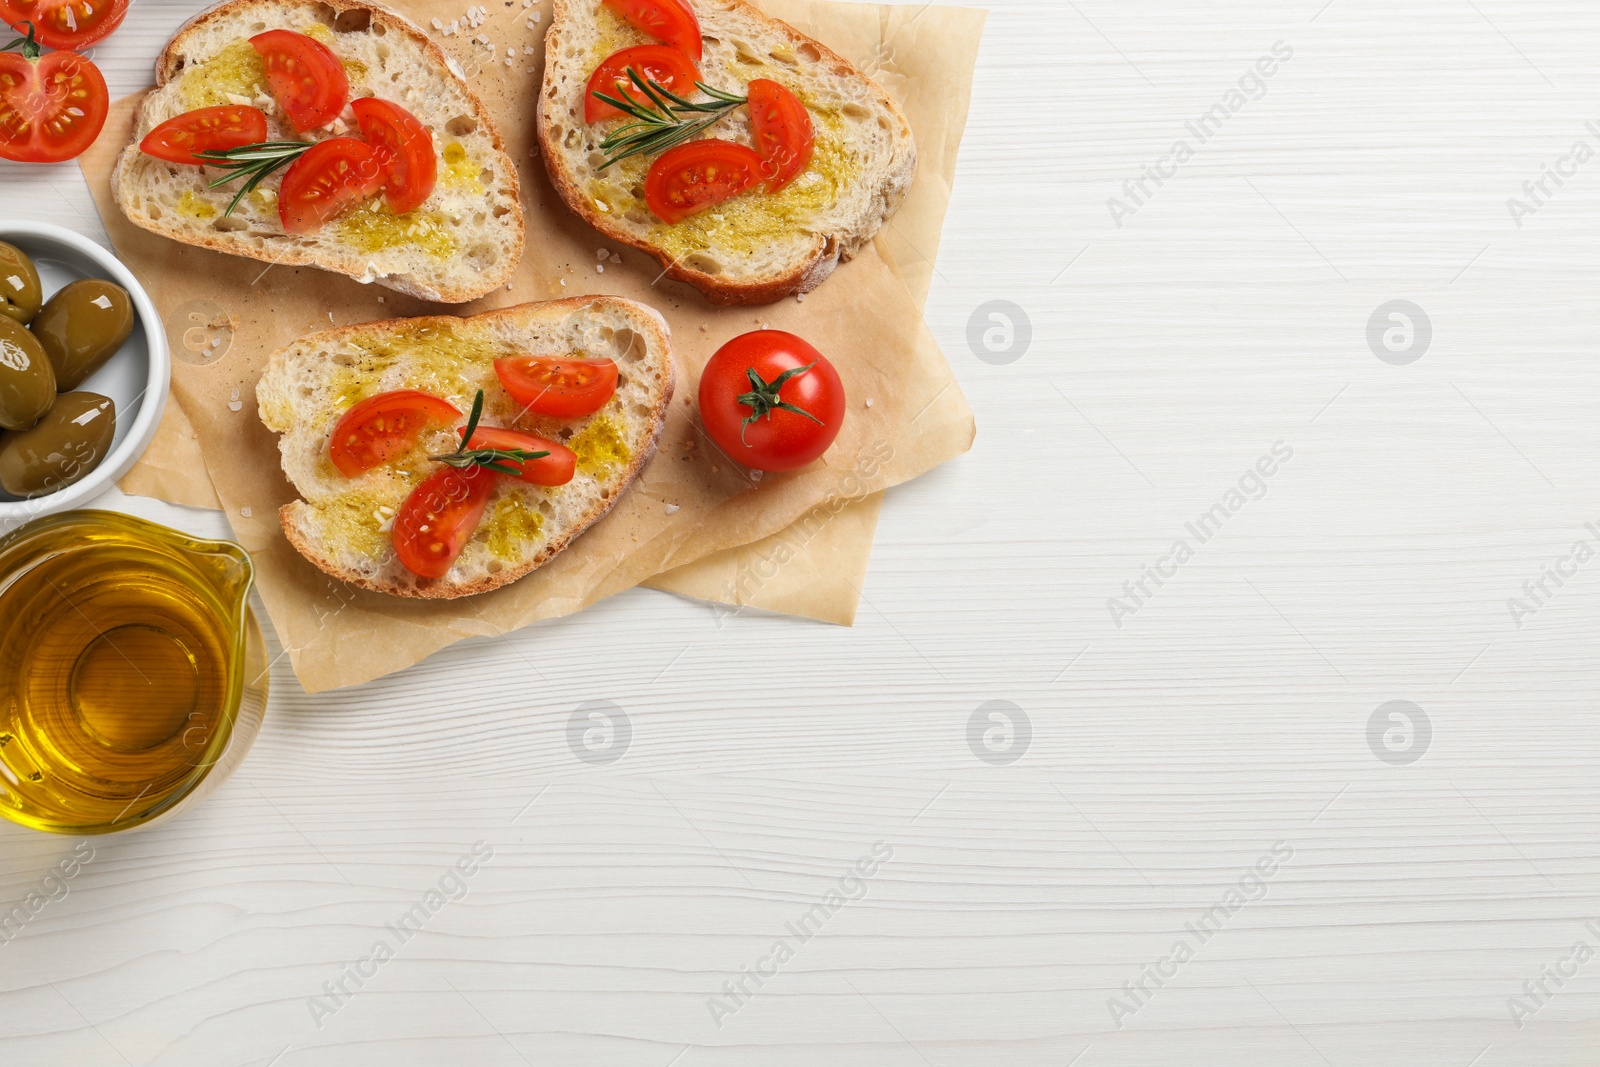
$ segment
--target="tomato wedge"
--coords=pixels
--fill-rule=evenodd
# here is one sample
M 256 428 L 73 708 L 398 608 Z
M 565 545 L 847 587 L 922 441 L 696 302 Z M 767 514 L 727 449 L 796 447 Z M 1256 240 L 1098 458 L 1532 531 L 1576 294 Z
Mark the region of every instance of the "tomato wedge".
M 374 395 L 357 402 L 341 417 L 330 435 L 329 452 L 332 463 L 345 477 L 354 477 L 410 450 L 425 427 L 451 425 L 462 413 L 445 400 L 417 390 L 395 390 Z
M 311 233 L 350 207 L 377 193 L 384 182 L 374 150 L 362 141 L 347 137 L 335 137 L 316 143 L 288 167 L 279 190 L 279 212 L 281 225 L 289 233 Z
M 371 97 L 354 100 L 351 105 L 363 136 L 375 152 L 383 178 L 385 199 L 390 211 L 396 215 L 416 210 L 431 194 L 437 181 L 437 162 L 432 134 L 412 113 L 393 103 Z
M 492 471 L 475 465 L 460 469 L 444 465 L 424 479 L 406 498 L 393 521 L 391 540 L 398 559 L 412 573 L 425 578 L 440 578 L 446 574 L 476 529 L 499 476 Z
M 547 456 L 521 461 L 501 460 L 507 466 L 519 468 L 521 472 L 517 477 L 526 482 L 542 486 L 559 486 L 571 481 L 575 471 L 576 454 L 565 446 L 530 433 L 508 428 L 478 426 L 463 447 L 469 449 L 521 450 L 533 452 L 548 452 Z
M 158 125 L 140 142 L 140 150 L 146 154 L 174 163 L 204 165 L 209 161 L 198 158 L 194 153 L 204 151 L 221 151 L 265 141 L 268 131 L 267 117 L 260 109 L 246 105 L 224 105 L 198 109 L 181 114 Z
M 602 0 L 605 4 L 637 29 L 685 53 L 698 63 L 702 59 L 703 51 L 699 22 L 688 0 Z
M 644 95 L 628 78 L 627 71 L 633 69 L 643 78 L 655 81 L 674 93 L 685 96 L 693 92 L 700 75 L 694 61 L 678 49 L 662 45 L 642 45 L 620 50 L 603 60 L 591 76 L 585 91 L 585 120 L 590 124 L 604 118 L 624 115 L 622 111 L 597 97 L 597 92 L 619 97 L 625 92 L 635 99 L 645 103 Z
M 814 147 L 814 130 L 808 111 L 796 95 L 780 83 L 766 79 L 756 79 L 748 83 L 747 92 L 752 138 L 764 164 L 763 170 L 769 192 L 777 193 L 802 172 L 810 161 Z
M 604 406 L 615 392 L 618 376 L 616 364 L 609 359 L 590 359 L 529 356 L 512 356 L 495 359 L 495 372 L 505 389 L 524 411 L 556 418 L 573 418 L 592 414 Z
M 747 190 L 762 180 L 764 163 L 761 157 L 749 147 L 722 139 L 709 138 L 688 142 L 668 150 L 654 161 L 645 179 L 646 204 L 656 216 L 669 223 L 674 223 Z
M 98 68 L 86 58 L 68 50 L 43 54 L 31 34 L 19 52 L 0 52 L 0 158 L 26 162 L 58 162 L 74 158 L 91 146 L 103 127 L 110 107 L 107 86 Z
M 307 35 L 283 29 L 273 29 L 250 37 L 250 43 L 262 58 L 268 87 L 296 131 L 301 133 L 328 125 L 340 115 L 349 99 L 349 83 L 344 67 L 329 48 Z
M 56 50 L 78 50 L 93 44 L 107 36 L 121 24 L 129 8 L 129 0 L 0 0 L 0 17 L 6 25 L 14 28 L 25 22 L 32 22 L 38 42 Z

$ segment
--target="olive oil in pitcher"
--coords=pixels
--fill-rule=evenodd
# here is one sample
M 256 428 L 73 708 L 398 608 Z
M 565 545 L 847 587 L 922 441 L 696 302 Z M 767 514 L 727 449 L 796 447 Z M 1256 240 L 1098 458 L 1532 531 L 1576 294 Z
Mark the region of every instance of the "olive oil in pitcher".
M 102 832 L 149 821 L 188 797 L 229 749 L 233 732 L 243 725 L 252 737 L 265 697 L 265 667 L 251 667 L 247 655 L 249 562 L 242 549 L 224 542 L 200 542 L 136 519 L 104 512 L 72 512 L 33 523 L 0 543 L 0 814 L 35 828 L 76 833 Z M 242 699 L 248 691 L 250 722 L 238 723 Z

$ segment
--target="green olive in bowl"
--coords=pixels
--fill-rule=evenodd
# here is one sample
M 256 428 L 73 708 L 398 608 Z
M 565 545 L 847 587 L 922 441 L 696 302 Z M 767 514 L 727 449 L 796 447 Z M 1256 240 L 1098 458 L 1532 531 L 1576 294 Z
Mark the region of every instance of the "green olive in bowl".
M 10 243 L 0 242 L 0 315 L 25 325 L 39 312 L 43 300 L 41 280 L 31 258 Z
M 0 489 L 15 497 L 34 497 L 51 493 L 74 483 L 95 469 L 107 455 L 114 437 L 116 417 L 115 404 L 110 398 L 84 391 L 62 394 L 48 413 L 29 429 L 0 435 Z
M 80 279 L 65 286 L 46 302 L 30 326 L 54 366 L 58 390 L 75 389 L 118 350 L 131 334 L 135 318 L 128 292 L 114 283 L 99 279 Z
M 48 410 L 55 399 L 56 382 L 51 363 L 39 342 L 29 330 L 9 317 L 0 316 L 0 429 L 21 430 L 33 424 Z

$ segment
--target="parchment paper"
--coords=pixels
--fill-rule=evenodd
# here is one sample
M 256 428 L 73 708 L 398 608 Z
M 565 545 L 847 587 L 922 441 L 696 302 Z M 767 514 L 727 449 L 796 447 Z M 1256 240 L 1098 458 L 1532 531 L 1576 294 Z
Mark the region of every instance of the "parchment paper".
M 114 244 L 149 287 L 175 341 L 174 397 L 187 419 L 163 427 L 162 446 L 131 485 L 182 503 L 221 503 L 241 543 L 255 555 L 261 594 L 303 686 L 310 692 L 356 683 L 403 668 L 461 637 L 494 634 L 573 610 L 673 568 L 710 560 L 684 577 L 682 592 L 745 603 L 797 604 L 815 592 L 793 590 L 808 567 L 859 584 L 878 493 L 967 449 L 973 434 L 971 414 L 920 316 L 965 109 L 982 12 L 775 0 L 767 8 L 865 65 L 909 105 L 924 162 L 911 202 L 870 247 L 806 299 L 751 309 L 714 309 L 689 288 L 661 281 L 653 259 L 629 251 L 603 274 L 595 272 L 600 237 L 572 216 L 552 191 L 533 152 L 531 104 L 538 82 L 544 19 L 528 29 L 532 9 L 501 7 L 478 32 L 495 43 L 495 57 L 460 37 L 436 39 L 458 57 L 494 115 L 523 176 L 529 244 L 510 290 L 452 310 L 463 314 L 529 300 L 603 291 L 642 300 L 662 310 L 671 325 L 681 381 L 658 456 L 613 513 L 549 565 L 496 593 L 452 602 L 414 602 L 358 591 L 323 576 L 286 545 L 275 511 L 295 494 L 280 473 L 275 440 L 255 415 L 254 386 L 266 354 L 295 337 L 330 325 L 439 311 L 437 306 L 313 269 L 275 267 L 165 241 L 132 227 L 110 201 L 107 177 L 116 152 L 129 137 L 135 100 L 119 101 L 98 144 L 81 161 Z M 823 462 L 805 471 L 759 481 L 717 455 L 697 429 L 688 400 L 704 360 L 729 337 L 764 324 L 801 333 L 830 355 L 844 378 L 852 404 L 842 434 Z M 741 575 L 740 566 L 756 559 L 770 572 L 774 542 L 800 546 L 808 562 L 785 561 L 774 575 Z M 419 22 L 457 17 L 439 0 L 425 0 L 405 8 Z M 842 568 L 823 546 L 846 544 Z M 741 545 L 757 551 L 743 561 L 727 554 Z M 806 614 L 837 608 L 808 603 Z

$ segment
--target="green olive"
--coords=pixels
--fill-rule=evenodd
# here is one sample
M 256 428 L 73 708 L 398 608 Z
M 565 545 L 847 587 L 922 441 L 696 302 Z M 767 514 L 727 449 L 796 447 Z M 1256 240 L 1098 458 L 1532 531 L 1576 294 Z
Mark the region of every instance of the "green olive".
M 55 399 L 56 379 L 50 362 L 38 340 L 26 328 L 10 318 L 0 316 L 0 428 L 15 430 L 25 429 L 45 414 Z
M 42 289 L 38 273 L 30 258 L 15 246 L 0 241 L 0 315 L 25 325 L 36 315 L 42 304 Z
M 61 395 L 49 412 L 30 429 L 0 435 L 0 488 L 15 497 L 36 497 L 59 490 L 81 479 L 101 463 L 109 451 L 115 430 L 115 404 L 110 398 L 88 392 L 72 392 Z
M 134 323 L 134 312 L 128 292 L 112 282 L 96 279 L 82 279 L 68 284 L 49 299 L 32 322 L 31 328 L 53 365 L 58 389 L 69 390 L 77 387 L 118 350 L 131 333 Z

